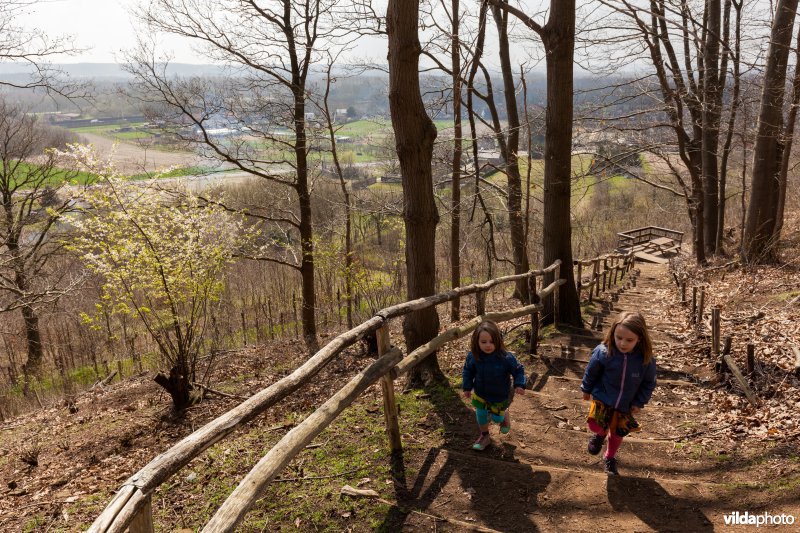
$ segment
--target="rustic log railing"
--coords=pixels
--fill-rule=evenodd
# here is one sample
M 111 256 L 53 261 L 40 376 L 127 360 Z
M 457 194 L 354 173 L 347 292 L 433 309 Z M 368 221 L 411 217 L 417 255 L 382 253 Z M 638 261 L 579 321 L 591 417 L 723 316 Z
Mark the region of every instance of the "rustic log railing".
M 377 312 L 373 317 L 356 327 L 339 335 L 293 372 L 202 427 L 154 459 L 125 482 L 90 528 L 90 532 L 122 532 L 128 527 L 132 533 L 153 532 L 151 496 L 156 488 L 205 450 L 301 387 L 342 351 L 370 333 L 377 334 L 379 358 L 358 374 L 306 419 L 286 434 L 255 466 L 218 510 L 203 531 L 233 531 L 272 479 L 370 385 L 381 380 L 384 397 L 384 415 L 392 451 L 400 450 L 402 445 L 394 396 L 394 380 L 445 344 L 470 334 L 484 318 L 501 322 L 530 314 L 532 327 L 530 351 L 534 354 L 543 300 L 552 296 L 558 302 L 558 289 L 566 281 L 559 278 L 560 260 L 545 269 L 498 278 L 392 306 Z M 399 316 L 466 296 L 475 294 L 477 316 L 463 325 L 449 329 L 404 357 L 399 349 L 391 348 L 388 321 Z M 485 313 L 486 293 L 495 286 L 527 278 L 531 288 L 531 304 L 509 311 Z M 590 288 L 598 289 L 601 274 L 605 280 L 607 274 L 613 272 L 616 284 L 617 273 L 626 274 L 635 263 L 631 256 L 605 256 L 577 264 L 599 264 L 600 259 L 604 261 L 603 272 L 597 267 Z M 536 293 L 536 278 L 554 273 L 554 282 Z M 609 267 L 605 261 L 623 259 L 623 264 Z
M 597 296 L 623 279 L 625 275 L 635 264 L 635 256 L 632 252 L 628 254 L 608 254 L 599 256 L 592 259 L 573 261 L 576 268 L 576 287 L 579 300 L 583 289 L 588 289 L 588 301 L 591 302 Z M 588 277 L 588 281 L 584 283 L 584 267 L 591 267 L 591 272 Z
M 678 245 L 682 244 L 682 240 L 684 233 L 679 231 L 653 226 L 649 226 L 618 233 L 618 249 L 627 248 L 631 248 L 635 246 L 646 242 L 654 238 L 662 237 L 666 237 L 675 241 Z

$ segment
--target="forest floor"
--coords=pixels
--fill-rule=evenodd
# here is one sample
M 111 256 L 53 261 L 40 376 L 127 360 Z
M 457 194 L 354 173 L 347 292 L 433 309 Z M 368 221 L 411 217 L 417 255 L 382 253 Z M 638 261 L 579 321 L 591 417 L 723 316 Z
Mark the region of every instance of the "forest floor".
M 404 452 L 401 466 L 392 472 L 384 429 L 380 387 L 371 387 L 280 474 L 248 516 L 240 531 L 468 531 L 671 531 L 754 530 L 755 526 L 725 526 L 731 513 L 800 519 L 800 380 L 794 372 L 794 347 L 800 347 L 800 231 L 788 234 L 785 256 L 793 259 L 778 266 L 703 270 L 684 266 L 695 282 L 706 286 L 706 311 L 699 327 L 689 323 L 689 311 L 665 266 L 638 265 L 639 273 L 583 310 L 587 329 L 545 328 L 538 355 L 526 355 L 524 321 L 503 323 L 507 341 L 525 365 L 532 388 L 513 402 L 511 432 L 504 436 L 492 427 L 493 445 L 481 453 L 469 448 L 477 434 L 473 413 L 460 395 L 460 376 L 467 340 L 451 344 L 438 353 L 440 366 L 450 381 L 440 386 L 402 391 L 398 396 Z M 107 504 L 116 489 L 132 474 L 183 437 L 239 403 L 238 399 L 213 396 L 179 416 L 172 414 L 168 399 L 146 373 L 81 393 L 70 399 L 0 424 L 0 531 L 77 531 L 85 529 Z M 358 346 L 327 366 L 311 384 L 207 451 L 153 493 L 154 517 L 157 531 L 196 530 L 209 519 L 242 477 L 267 450 L 369 360 Z M 659 387 L 639 419 L 644 431 L 626 438 L 618 455 L 620 476 L 604 475 L 600 458 L 586 453 L 585 404 L 578 388 L 586 359 L 616 312 L 641 308 L 653 334 L 659 367 Z M 213 387 L 232 395 L 248 396 L 287 374 L 306 359 L 300 342 L 282 341 L 223 354 L 215 363 Z M 710 331 L 706 321 L 712 305 L 721 306 L 722 336 L 733 335 L 732 356 L 744 368 L 745 342 L 754 342 L 757 364 L 747 380 L 759 398 L 759 407 L 752 407 L 729 375 L 720 378 L 710 357 Z M 378 496 L 352 497 L 340 494 L 343 486 L 375 490 Z M 489 309 L 514 305 L 498 292 Z M 401 339 L 400 323 L 393 324 L 393 339 Z M 783 525 L 776 530 L 797 530 L 797 526 Z

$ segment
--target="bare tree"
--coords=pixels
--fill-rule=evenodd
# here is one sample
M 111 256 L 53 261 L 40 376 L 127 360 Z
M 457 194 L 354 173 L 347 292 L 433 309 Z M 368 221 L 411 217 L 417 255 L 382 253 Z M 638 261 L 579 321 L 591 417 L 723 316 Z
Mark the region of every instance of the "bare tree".
M 798 0 L 779 0 L 776 6 L 765 70 L 757 135 L 754 151 L 751 184 L 751 196 L 747 211 L 741 253 L 743 261 L 751 263 L 775 260 L 774 234 L 779 197 L 779 181 L 784 143 L 781 137 L 783 125 L 783 107 L 786 89 L 786 75 L 793 27 L 797 12 Z
M 320 110 L 323 114 L 327 131 L 335 173 L 339 180 L 341 190 L 344 201 L 345 213 L 345 232 L 344 269 L 346 312 L 347 328 L 353 328 L 353 260 L 352 237 L 352 205 L 351 198 L 339 158 L 336 139 L 336 128 L 334 122 L 334 118 L 330 112 L 329 101 L 331 86 L 333 82 L 332 70 L 335 62 L 332 56 L 326 70 L 325 89 Z
M 511 244 L 515 274 L 526 273 L 529 269 L 527 242 L 525 236 L 525 219 L 522 212 L 522 190 L 518 156 L 520 133 L 520 124 L 514 79 L 511 62 L 508 28 L 508 12 L 502 10 L 497 4 L 493 4 L 492 11 L 498 33 L 499 53 L 507 121 L 507 134 L 499 137 L 501 153 L 505 162 L 504 170 L 507 177 L 507 195 Z M 524 302 L 528 301 L 528 283 L 523 279 L 516 282 L 515 295 Z
M 543 259 L 546 265 L 561 259 L 560 276 L 567 281 L 559 293 L 558 322 L 582 326 L 580 307 L 574 279 L 570 204 L 571 200 L 571 154 L 573 119 L 573 65 L 575 38 L 576 5 L 574 0 L 551 0 L 547 24 L 541 25 L 520 10 L 499 0 L 489 0 L 491 4 L 511 13 L 540 36 L 545 49 L 547 72 L 547 99 L 544 189 Z
M 188 130 L 177 130 L 182 140 L 206 147 L 206 152 L 224 162 L 289 192 L 295 209 L 286 208 L 286 201 L 258 210 L 261 222 L 295 230 L 299 233 L 299 258 L 265 256 L 260 258 L 288 265 L 298 270 L 302 280 L 302 314 L 303 332 L 307 345 L 312 349 L 317 346 L 315 310 L 313 229 L 307 122 L 308 76 L 313 63 L 321 60 L 320 47 L 329 44 L 345 31 L 333 22 L 338 9 L 337 0 L 270 0 L 266 2 L 243 0 L 152 0 L 137 14 L 151 29 L 187 38 L 204 50 L 209 58 L 232 66 L 230 76 L 214 86 L 195 80 L 178 80 L 169 76 L 164 66 L 153 58 L 151 47 L 144 45 L 131 58 L 130 69 L 138 81 L 138 90 L 152 103 L 165 102 L 171 122 L 190 126 Z M 241 130 L 247 128 L 247 136 L 220 138 L 213 132 L 220 127 Z
M 403 182 L 404 218 L 406 233 L 405 249 L 408 299 L 414 299 L 434 294 L 436 277 L 435 252 L 435 233 L 439 218 L 433 194 L 432 173 L 433 144 L 438 133 L 426 110 L 421 97 L 419 78 L 419 59 L 421 48 L 418 35 L 419 19 L 419 0 L 389 0 L 387 14 L 389 78 L 389 102 Z M 437 335 L 440 321 L 434 307 L 407 314 L 403 327 L 407 348 L 410 352 Z M 427 383 L 445 379 L 434 353 L 417 366 L 411 378 L 412 383 L 421 381 Z
M 460 36 L 460 21 L 461 13 L 459 0 L 451 0 L 451 66 L 454 133 L 454 140 L 452 156 L 452 181 L 450 250 L 451 286 L 455 288 L 461 285 L 461 256 L 460 252 L 461 214 L 461 165 L 463 148 L 462 133 L 462 107 L 461 103 L 462 93 L 461 51 Z M 451 306 L 451 320 L 456 321 L 460 319 L 460 299 L 453 299 Z
M 57 168 L 55 157 L 47 148 L 53 145 L 48 129 L 39 123 L 36 117 L 0 99 L 0 206 L 0 313 L 20 310 L 24 322 L 27 350 L 27 361 L 24 366 L 25 374 L 38 374 L 41 370 L 43 355 L 38 310 L 56 300 L 76 286 L 78 279 L 67 279 L 67 273 L 50 268 L 53 259 L 61 253 L 62 247 L 57 237 L 61 230 L 58 221 L 74 207 L 69 194 L 64 194 L 66 186 L 75 174 Z
M 798 110 L 800 106 L 800 43 L 800 29 L 798 29 L 796 40 L 794 70 L 792 82 L 792 95 L 787 119 L 782 138 L 784 145 L 782 151 L 782 158 L 778 181 L 778 195 L 775 227 L 773 233 L 773 240 L 777 243 L 780 239 L 783 227 L 788 181 L 788 172 L 792 153 L 793 139 Z
M 63 71 L 49 64 L 50 59 L 57 56 L 77 54 L 80 50 L 74 44 L 71 36 L 49 36 L 40 31 L 19 26 L 16 22 L 17 17 L 31 7 L 39 3 L 32 0 L 1 0 L 0 5 L 0 60 L 25 64 L 29 66 L 30 77 L 25 82 L 0 81 L 1 86 L 44 91 L 48 95 L 58 95 L 72 99 L 88 97 L 87 84 L 69 79 Z

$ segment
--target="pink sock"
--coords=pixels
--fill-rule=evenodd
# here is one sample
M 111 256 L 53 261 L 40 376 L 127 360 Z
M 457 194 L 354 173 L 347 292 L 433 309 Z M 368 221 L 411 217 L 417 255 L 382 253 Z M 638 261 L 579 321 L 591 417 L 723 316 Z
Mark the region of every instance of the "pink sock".
M 623 438 L 614 434 L 610 434 L 608 439 L 608 443 L 606 452 L 604 455 L 605 458 L 614 458 L 622 442 Z
M 588 422 L 588 426 L 590 430 L 596 434 L 601 436 L 605 436 L 606 435 L 606 431 L 593 420 L 589 420 Z

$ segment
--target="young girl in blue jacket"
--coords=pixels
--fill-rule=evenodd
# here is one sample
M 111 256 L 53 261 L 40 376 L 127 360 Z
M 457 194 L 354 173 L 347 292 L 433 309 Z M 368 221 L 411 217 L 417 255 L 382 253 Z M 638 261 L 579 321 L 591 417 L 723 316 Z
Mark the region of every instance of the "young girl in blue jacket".
M 512 377 L 515 393 L 524 394 L 525 379 L 524 368 L 511 353 L 505 351 L 501 333 L 496 323 L 487 320 L 480 323 L 473 333 L 471 340 L 471 350 L 467 355 L 462 374 L 462 387 L 464 396 L 471 401 L 475 408 L 477 421 L 481 432 L 472 447 L 476 450 L 483 450 L 490 444 L 489 429 L 490 420 L 500 424 L 500 432 L 506 435 L 510 430 L 510 421 L 508 409 L 511 399 L 511 383 Z
M 640 431 L 640 427 L 633 416 L 647 404 L 656 386 L 656 362 L 653 355 L 652 342 L 643 316 L 637 312 L 623 312 L 613 322 L 602 343 L 596 347 L 586 368 L 581 386 L 584 400 L 592 400 L 587 420 L 589 429 L 595 434 L 589 439 L 588 452 L 593 455 L 599 454 L 607 435 L 608 445 L 604 457 L 605 473 L 617 476 L 616 454 L 624 437 L 631 432 Z

